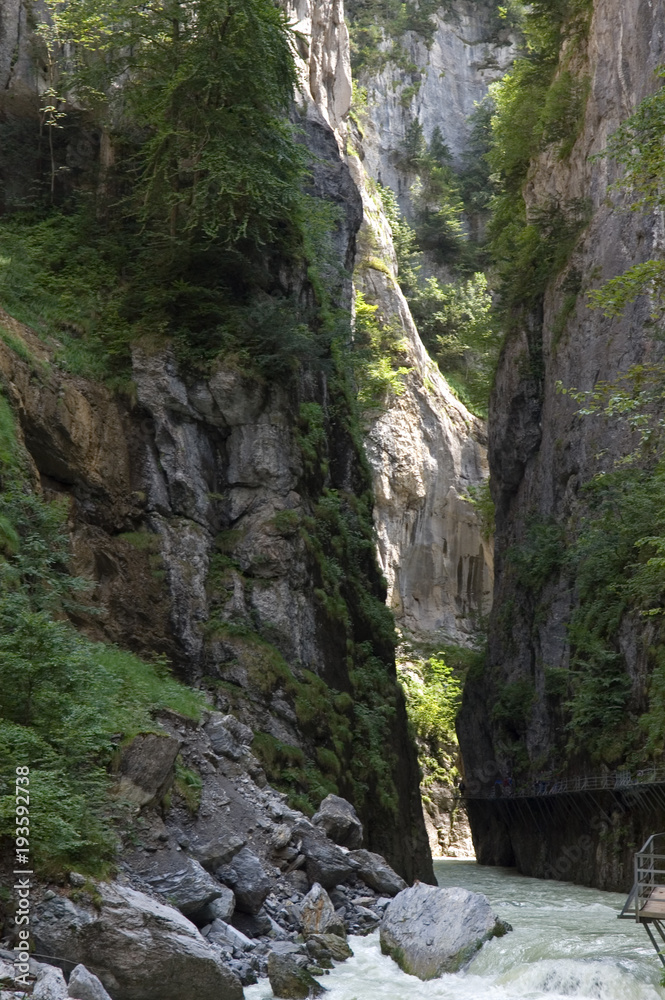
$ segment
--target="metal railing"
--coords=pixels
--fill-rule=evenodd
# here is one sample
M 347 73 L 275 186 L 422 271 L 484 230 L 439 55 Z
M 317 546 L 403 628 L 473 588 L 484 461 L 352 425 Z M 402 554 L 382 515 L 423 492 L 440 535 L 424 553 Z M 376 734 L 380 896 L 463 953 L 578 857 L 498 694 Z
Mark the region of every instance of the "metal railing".
M 497 798 L 534 797 L 602 790 L 613 790 L 638 787 L 653 784 L 665 784 L 665 768 L 647 767 L 631 771 L 625 769 L 601 774 L 579 776 L 561 779 L 549 777 L 534 780 L 527 785 L 517 784 L 511 779 L 496 779 L 492 790 L 475 794 L 466 788 L 461 793 L 464 798 Z
M 665 853 L 656 853 L 655 844 L 660 841 L 660 850 L 665 849 L 665 834 L 660 833 L 650 837 L 639 852 L 635 854 L 634 862 L 635 876 L 633 891 L 633 902 L 636 920 L 640 921 L 640 914 L 656 887 L 661 886 L 665 887 Z

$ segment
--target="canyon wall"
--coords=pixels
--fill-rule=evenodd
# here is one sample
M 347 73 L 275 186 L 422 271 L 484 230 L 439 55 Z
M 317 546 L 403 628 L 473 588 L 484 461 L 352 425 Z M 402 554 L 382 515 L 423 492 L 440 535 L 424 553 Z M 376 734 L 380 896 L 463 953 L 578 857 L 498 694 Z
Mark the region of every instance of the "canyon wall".
M 77 624 L 91 634 L 146 654 L 165 653 L 180 675 L 208 689 L 216 707 L 235 714 L 254 729 L 271 779 L 300 763 L 301 793 L 318 799 L 333 787 L 354 800 L 366 826 L 367 846 L 386 854 L 407 878 L 433 879 L 418 789 L 418 764 L 407 729 L 404 701 L 396 681 L 389 618 L 381 614 L 385 591 L 372 549 L 371 507 L 356 498 L 372 496 L 369 474 L 343 398 L 322 371 L 304 371 L 293 386 L 247 378 L 221 361 L 208 377 L 184 375 L 169 348 L 133 349 L 131 394 L 113 394 L 104 386 L 57 370 L 57 343 L 43 344 L 25 327 L 3 314 L 3 325 L 23 348 L 20 356 L 2 345 L 2 382 L 18 418 L 35 479 L 48 496 L 65 496 L 69 505 L 75 570 L 94 584 L 92 613 L 78 612 Z M 342 155 L 336 127 L 349 108 L 348 40 L 340 3 L 299 3 L 295 14 L 308 35 L 301 40 L 300 65 L 302 85 L 299 118 L 312 158 L 311 191 L 334 207 L 338 220 L 332 237 L 336 262 L 330 290 L 335 306 L 349 309 L 356 233 L 361 221 L 361 200 Z M 28 33 L 23 6 L 3 7 L 1 54 L 6 83 L 3 124 L 6 134 L 34 124 L 41 71 L 33 65 L 40 48 Z M 70 164 L 84 140 L 94 164 L 101 138 L 91 129 L 82 134 L 72 114 L 58 139 L 58 166 Z M 376 751 L 377 772 L 362 764 L 363 755 Z M 341 592 L 328 592 L 337 570 L 342 573 Z M 354 573 L 359 593 L 348 590 Z M 11 182 L 7 160 L 2 177 Z
M 567 717 L 547 678 L 565 678 L 572 662 L 568 627 L 579 597 L 567 563 L 554 553 L 552 571 L 531 588 L 514 568 L 521 551 L 540 557 L 534 525 L 555 525 L 562 544 L 584 516 L 584 485 L 599 474 L 613 471 L 616 462 L 635 448 L 636 439 L 621 421 L 579 415 L 580 404 L 558 391 L 557 384 L 587 390 L 636 364 L 660 360 L 663 350 L 649 323 L 649 305 L 642 296 L 616 319 L 588 309 L 586 291 L 630 266 L 656 255 L 663 243 L 662 217 L 627 211 L 627 194 L 610 186 L 618 177 L 616 164 L 596 157 L 613 131 L 658 84 L 653 71 L 662 63 L 665 11 L 648 0 L 606 0 L 594 3 L 588 33 L 574 50 L 569 42 L 567 68 L 589 88 L 583 125 L 568 157 L 552 147 L 532 162 L 524 193 L 529 210 L 585 204 L 589 219 L 563 271 L 549 282 L 542 307 L 510 334 L 503 349 L 491 402 L 489 449 L 492 490 L 496 505 L 496 551 L 494 605 L 491 619 L 489 656 L 485 669 L 468 679 L 459 729 L 468 782 L 479 799 L 469 804 L 476 850 L 481 863 L 516 864 L 525 874 L 568 878 L 606 888 L 624 889 L 632 880 L 632 852 L 664 819 L 656 804 L 618 795 L 601 800 L 558 800 L 549 819 L 516 802 L 505 807 L 482 798 L 494 794 L 494 781 L 518 772 L 527 789 L 537 778 L 607 771 L 612 765 L 579 753 L 564 764 Z M 631 683 L 630 705 L 637 714 L 646 709 L 648 677 L 644 619 L 623 621 L 617 650 Z M 506 734 L 507 691 L 515 697 L 513 732 Z M 572 851 L 573 860 L 557 868 L 564 850 Z M 570 818 L 577 801 L 583 822 Z

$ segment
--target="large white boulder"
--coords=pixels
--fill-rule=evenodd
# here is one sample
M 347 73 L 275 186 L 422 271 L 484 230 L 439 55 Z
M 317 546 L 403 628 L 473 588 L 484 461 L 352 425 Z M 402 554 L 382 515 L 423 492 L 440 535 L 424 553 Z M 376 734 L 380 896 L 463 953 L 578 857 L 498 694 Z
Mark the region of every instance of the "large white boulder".
M 387 907 L 380 926 L 381 951 L 391 956 L 406 973 L 428 980 L 457 971 L 468 963 L 486 941 L 511 929 L 510 925 L 500 921 L 493 912 L 486 896 L 457 887 L 446 889 L 419 883 L 398 894 Z

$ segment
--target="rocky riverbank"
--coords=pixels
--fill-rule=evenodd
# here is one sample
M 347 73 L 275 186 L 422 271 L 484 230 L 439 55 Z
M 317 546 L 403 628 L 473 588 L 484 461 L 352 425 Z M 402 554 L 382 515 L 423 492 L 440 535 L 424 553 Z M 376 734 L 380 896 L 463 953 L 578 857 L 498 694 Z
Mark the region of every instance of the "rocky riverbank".
M 123 825 L 114 879 L 98 882 L 71 871 L 66 878 L 35 887 L 31 927 L 34 955 L 26 979 L 14 980 L 16 929 L 9 919 L 0 957 L 1 1000 L 32 994 L 42 1000 L 106 1000 L 238 1000 L 244 987 L 269 974 L 293 981 L 297 996 L 298 970 L 317 975 L 351 954 L 345 935 L 367 933 L 377 928 L 386 905 L 406 885 L 381 856 L 363 849 L 363 827 L 350 803 L 329 795 L 311 820 L 287 805 L 285 795 L 271 788 L 258 761 L 251 752 L 252 731 L 232 717 L 209 711 L 199 725 L 172 712 L 161 712 L 155 732 L 139 734 L 123 751 L 117 769 L 116 798 L 128 817 Z M 182 779 L 176 780 L 176 756 L 192 775 L 201 775 L 195 798 L 181 795 Z

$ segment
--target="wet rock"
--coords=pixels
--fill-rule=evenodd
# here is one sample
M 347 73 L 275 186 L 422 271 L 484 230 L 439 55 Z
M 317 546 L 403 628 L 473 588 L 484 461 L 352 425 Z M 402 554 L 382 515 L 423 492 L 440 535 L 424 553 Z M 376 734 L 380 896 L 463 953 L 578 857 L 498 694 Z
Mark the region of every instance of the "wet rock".
M 393 896 L 407 888 L 407 884 L 388 864 L 382 856 L 366 850 L 358 850 L 352 852 L 349 856 L 357 866 L 357 873 L 369 887 L 382 894 Z
M 319 883 L 315 883 L 300 905 L 300 917 L 303 936 L 307 939 L 315 934 L 333 934 L 345 939 L 346 935 L 343 921 L 337 913 L 327 892 Z
M 61 969 L 46 965 L 39 972 L 37 978 L 32 994 L 33 1000 L 67 1000 L 68 995 L 67 988 L 63 973 Z
M 141 733 L 136 736 L 123 752 L 119 768 L 118 797 L 142 807 L 160 801 L 169 788 L 173 778 L 174 763 L 180 747 L 180 740 L 166 734 L 152 733 Z
M 457 971 L 469 962 L 485 941 L 503 934 L 512 928 L 498 919 L 492 911 L 487 897 L 461 888 L 444 889 L 419 883 L 396 895 L 387 908 L 381 923 L 380 936 L 382 952 L 391 956 L 406 973 L 428 980 Z
M 68 986 L 68 996 L 74 1000 L 111 1000 L 111 998 L 100 981 L 97 976 L 93 975 L 84 965 L 79 964 L 75 967 L 70 976 Z
M 249 914 L 257 914 L 261 908 L 271 889 L 272 884 L 270 879 L 266 873 L 260 860 L 252 851 L 245 847 L 239 851 L 228 865 L 224 866 L 217 871 L 217 877 L 234 891 L 236 902 L 236 909 Z
M 242 1000 L 242 988 L 239 980 L 222 965 L 218 955 L 189 920 L 174 908 L 160 903 L 148 896 L 120 884 L 96 883 L 99 907 L 77 905 L 65 897 L 57 896 L 38 905 L 33 913 L 33 931 L 37 952 L 84 965 L 99 978 L 114 1000 Z
M 321 996 L 326 991 L 306 969 L 301 968 L 291 955 L 281 955 L 271 952 L 268 958 L 268 976 L 274 996 L 283 1000 L 304 1000 Z
M 302 844 L 301 851 L 305 858 L 305 869 L 310 886 L 317 883 L 327 889 L 344 882 L 355 872 L 357 866 L 342 850 L 329 840 L 318 837 L 314 835 L 305 834 L 302 838 Z
M 320 826 L 331 840 L 340 845 L 352 850 L 360 848 L 363 840 L 363 826 L 352 804 L 340 797 L 330 793 L 321 803 L 319 809 L 312 819 L 313 824 Z
M 347 941 L 335 934 L 328 933 L 326 934 L 314 934 L 306 941 L 307 949 L 315 960 L 319 960 L 322 955 L 333 959 L 337 961 L 343 961 L 353 956 L 353 952 Z

